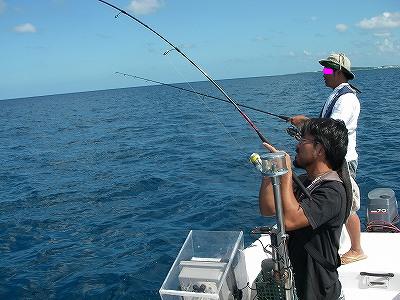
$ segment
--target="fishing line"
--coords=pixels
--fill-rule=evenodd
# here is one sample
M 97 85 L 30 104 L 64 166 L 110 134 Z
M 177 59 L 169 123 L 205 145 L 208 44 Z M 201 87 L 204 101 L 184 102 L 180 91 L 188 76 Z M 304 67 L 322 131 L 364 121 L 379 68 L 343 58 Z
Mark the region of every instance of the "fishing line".
M 188 83 L 192 90 L 177 86 L 177 85 L 170 84 L 142 77 L 135 75 L 130 74 L 116 71 L 115 74 L 119 74 L 121 75 L 130 77 L 157 84 L 177 89 L 195 94 L 199 95 L 200 96 L 209 98 L 221 101 L 228 103 L 231 103 L 227 100 L 222 98 L 199 92 L 198 92 L 192 88 L 192 86 Z M 246 108 L 252 110 L 269 115 L 276 117 L 283 120 L 287 122 L 290 118 L 286 116 L 276 114 L 257 108 L 256 108 L 235 102 L 240 107 Z
M 137 22 L 155 34 L 169 45 L 176 51 L 180 54 L 197 69 L 217 88 L 226 98 L 239 112 L 242 116 L 256 132 L 257 134 L 263 142 L 270 143 L 262 134 L 259 130 L 251 120 L 238 106 L 235 101 L 233 101 L 225 91 L 219 86 L 217 82 L 213 79 L 203 70 L 192 60 L 176 46 L 156 31 L 147 25 L 137 18 L 118 7 L 103 0 L 97 0 L 117 10 L 121 13 L 136 21 Z M 168 51 L 167 52 L 171 51 L 172 49 Z
M 264 136 L 251 120 L 240 108 L 235 101 L 231 99 L 227 93 L 219 86 L 217 82 L 213 79 L 192 60 L 176 46 L 159 33 L 147 25 L 137 18 L 118 7 L 103 0 L 98 0 L 98 1 L 119 11 L 118 16 L 122 13 L 140 24 L 152 32 L 173 48 L 168 51 L 175 50 L 180 54 L 191 64 L 205 76 L 225 97 L 238 111 L 247 122 L 254 130 L 262 141 L 266 143 L 271 144 Z M 293 179 L 295 182 L 304 193 L 308 197 L 311 199 L 311 196 L 309 192 L 302 183 L 297 176 L 293 170 Z
M 239 150 L 241 145 L 233 135 L 230 130 L 227 129 L 225 125 L 220 119 L 213 109 L 207 104 L 205 100 L 204 101 L 205 96 L 196 95 L 201 102 L 211 114 L 215 121 L 221 125 L 225 132 L 233 141 Z M 188 84 L 191 89 L 192 90 L 187 90 L 195 93 L 196 92 L 194 88 L 191 84 L 190 82 L 186 82 L 183 78 L 184 78 L 184 76 L 180 70 L 176 68 L 176 65 L 172 62 L 170 58 L 168 56 L 168 60 L 170 64 L 174 69 L 177 74 L 179 74 L 183 81 L 184 81 Z M 173 50 L 175 49 L 171 49 L 171 50 L 166 51 L 163 55 L 167 56 L 167 54 Z M 226 101 L 229 103 L 229 101 L 225 100 Z
M 211 107 L 209 101 L 205 101 L 205 96 L 196 95 L 198 99 L 202 104 L 203 110 L 205 106 L 205 108 L 210 113 L 207 115 L 211 115 L 215 122 L 221 126 L 224 133 L 228 135 L 236 146 L 234 148 L 239 158 L 242 152 L 243 154 L 243 143 L 240 143 L 234 135 L 233 136 L 232 130 L 233 129 L 229 130 L 219 115 L 216 111 L 215 107 Z M 185 77 L 181 70 L 177 68 L 175 63 L 173 63 L 172 59 L 168 56 L 168 61 L 177 74 L 179 74 L 181 79 L 190 87 L 190 91 L 196 92 L 192 84 L 184 79 Z M 167 56 L 174 48 L 163 53 L 164 56 Z M 227 99 L 221 99 L 225 102 L 231 103 Z

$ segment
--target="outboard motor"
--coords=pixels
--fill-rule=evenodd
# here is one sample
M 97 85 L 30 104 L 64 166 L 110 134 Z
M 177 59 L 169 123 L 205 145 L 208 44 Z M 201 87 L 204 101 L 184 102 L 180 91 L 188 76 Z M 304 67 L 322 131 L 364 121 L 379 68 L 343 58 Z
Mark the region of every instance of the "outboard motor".
M 368 193 L 367 221 L 367 231 L 374 232 L 399 232 L 400 230 L 399 228 L 395 226 L 400 220 L 398 211 L 398 207 L 394 191 L 389 188 L 376 188 Z

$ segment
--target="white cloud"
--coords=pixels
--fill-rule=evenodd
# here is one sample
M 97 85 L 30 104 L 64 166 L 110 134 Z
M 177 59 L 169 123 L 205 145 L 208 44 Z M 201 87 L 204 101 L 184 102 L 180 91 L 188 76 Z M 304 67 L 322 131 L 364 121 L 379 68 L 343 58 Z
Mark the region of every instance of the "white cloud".
M 296 56 L 294 52 L 292 51 L 290 51 L 289 54 L 289 56 L 294 57 Z
M 381 41 L 379 41 L 376 43 L 378 47 L 378 49 L 382 52 L 392 52 L 394 50 L 394 46 L 393 41 L 390 40 L 386 38 Z
M 400 12 L 393 12 L 395 13 L 388 12 L 384 12 L 382 15 L 376 16 L 369 19 L 364 19 L 356 25 L 364 29 L 388 28 L 391 28 L 400 27 Z
M 391 35 L 391 33 L 387 32 L 383 32 L 379 33 L 374 33 L 373 35 L 377 37 L 390 37 Z
M 256 36 L 254 39 L 255 41 L 260 42 L 266 41 L 269 39 L 267 37 L 261 36 Z
M 133 0 L 128 7 L 128 11 L 129 10 L 136 14 L 142 15 L 149 14 L 154 12 L 162 6 L 162 2 L 159 0 Z
M 337 24 L 336 26 L 336 30 L 340 32 L 343 32 L 347 30 L 348 28 L 348 26 L 344 24 Z
M 5 12 L 6 6 L 6 2 L 4 0 L 0 0 L 0 12 L 1 14 L 4 10 Z
M 385 36 L 385 38 L 377 42 L 376 43 L 377 46 L 380 52 L 386 53 L 390 52 L 389 53 L 393 52 L 394 53 L 399 53 L 400 49 L 400 45 L 390 38 L 386 38 Z
M 311 53 L 309 51 L 305 50 L 303 50 L 304 55 L 307 56 L 311 56 Z
M 20 33 L 35 33 L 37 31 L 35 27 L 35 26 L 30 23 L 26 23 L 24 24 L 18 25 L 14 27 L 14 31 Z

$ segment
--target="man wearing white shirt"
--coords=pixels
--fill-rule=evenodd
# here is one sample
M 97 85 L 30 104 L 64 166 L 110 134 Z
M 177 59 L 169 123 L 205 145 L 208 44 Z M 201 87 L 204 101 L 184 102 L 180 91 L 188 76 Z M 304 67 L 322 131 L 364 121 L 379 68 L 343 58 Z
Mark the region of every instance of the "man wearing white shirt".
M 354 74 L 351 71 L 351 64 L 349 59 L 342 53 L 332 53 L 328 58 L 318 61 L 323 67 L 323 76 L 326 86 L 332 88 L 333 90 L 323 107 L 319 116 L 323 118 L 328 118 L 339 119 L 344 121 L 348 130 L 348 137 L 349 139 L 346 158 L 351 176 L 355 179 L 358 162 L 358 155 L 356 151 L 356 133 L 357 123 L 360 111 L 360 103 L 356 93 L 358 90 L 347 82 L 355 78 Z M 359 203 L 353 203 L 352 211 L 346 223 L 346 228 L 349 234 L 351 242 L 351 249 L 341 256 L 342 265 L 367 258 L 362 249 L 360 239 L 361 234 L 360 221 L 356 212 L 359 208 Z M 300 115 L 290 118 L 290 122 L 294 125 L 298 127 L 308 118 L 303 115 Z

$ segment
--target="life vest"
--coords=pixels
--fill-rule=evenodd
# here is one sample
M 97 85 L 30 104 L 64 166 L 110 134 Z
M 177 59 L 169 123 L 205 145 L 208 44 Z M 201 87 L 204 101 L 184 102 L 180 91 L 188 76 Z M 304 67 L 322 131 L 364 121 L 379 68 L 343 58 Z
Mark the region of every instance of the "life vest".
M 319 116 L 321 118 L 330 118 L 331 115 L 334 107 L 336 103 L 340 96 L 345 95 L 343 94 L 351 93 L 355 94 L 354 90 L 352 89 L 347 85 L 346 85 L 340 89 L 336 94 L 327 108 L 324 114 L 323 115 L 324 106 L 322 109 Z

